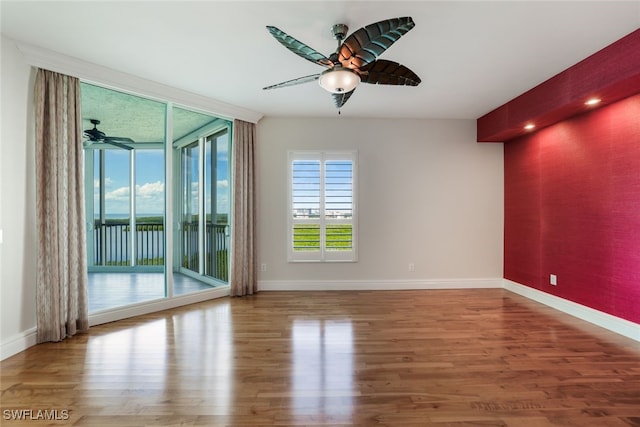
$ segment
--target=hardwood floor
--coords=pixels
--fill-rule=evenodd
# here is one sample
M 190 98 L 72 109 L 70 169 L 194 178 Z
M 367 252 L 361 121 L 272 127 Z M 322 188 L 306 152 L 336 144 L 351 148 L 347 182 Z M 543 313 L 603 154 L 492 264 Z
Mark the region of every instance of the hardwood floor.
M 64 341 L 36 346 L 1 362 L 2 425 L 163 426 L 351 425 L 362 426 L 640 426 L 640 344 L 500 289 L 373 292 L 264 292 L 252 297 L 220 299 L 95 327 L 88 333 Z M 58 416 L 59 421 L 14 420 L 19 415 L 30 418 Z

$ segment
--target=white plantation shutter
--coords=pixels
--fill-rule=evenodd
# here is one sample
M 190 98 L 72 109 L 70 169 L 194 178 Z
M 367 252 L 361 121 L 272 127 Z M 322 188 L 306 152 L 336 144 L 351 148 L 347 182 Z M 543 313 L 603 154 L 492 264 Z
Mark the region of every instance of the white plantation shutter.
M 356 261 L 356 202 L 356 165 L 357 153 L 353 151 L 320 152 L 312 151 L 289 152 L 288 243 L 288 261 Z

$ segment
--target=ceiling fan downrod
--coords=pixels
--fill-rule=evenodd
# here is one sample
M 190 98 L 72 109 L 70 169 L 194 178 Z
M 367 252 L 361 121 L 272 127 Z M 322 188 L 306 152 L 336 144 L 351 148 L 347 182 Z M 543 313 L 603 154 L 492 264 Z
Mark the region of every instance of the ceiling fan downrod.
M 340 47 L 342 42 L 345 38 L 348 32 L 348 26 L 345 24 L 336 24 L 331 27 L 331 33 L 334 39 L 336 39 L 338 43 L 338 50 Z

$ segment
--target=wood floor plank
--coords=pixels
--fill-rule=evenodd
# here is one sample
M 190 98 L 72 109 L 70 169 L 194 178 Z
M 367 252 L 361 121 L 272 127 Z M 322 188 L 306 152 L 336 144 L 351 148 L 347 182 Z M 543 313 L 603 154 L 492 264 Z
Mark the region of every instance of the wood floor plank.
M 500 289 L 385 292 L 264 292 L 251 297 L 219 299 L 94 327 L 89 332 L 64 341 L 35 346 L 0 363 L 2 425 L 148 426 L 277 426 L 300 425 L 413 426 L 640 426 L 640 344 Z M 34 419 L 34 415 L 57 419 Z

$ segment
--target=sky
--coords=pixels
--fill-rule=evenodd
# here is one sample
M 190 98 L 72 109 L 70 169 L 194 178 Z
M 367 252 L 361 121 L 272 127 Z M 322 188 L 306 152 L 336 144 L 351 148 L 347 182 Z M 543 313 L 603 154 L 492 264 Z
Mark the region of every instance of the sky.
M 324 199 L 326 212 L 336 212 L 340 211 L 344 214 L 352 215 L 353 181 L 353 164 L 351 160 L 294 160 L 292 166 L 292 198 L 292 206 L 294 217 L 297 210 L 309 210 L 319 212 L 320 204 L 320 187 L 324 185 L 325 195 Z M 322 176 L 321 170 L 324 170 L 324 176 Z
M 168 111 L 165 103 L 94 85 L 81 83 L 82 112 L 85 123 L 89 118 L 96 117 L 109 116 L 105 123 L 100 123 L 101 129 L 108 124 L 126 126 L 133 122 L 137 125 L 125 134 L 137 141 L 146 137 L 152 138 L 144 141 L 157 143 L 164 138 L 165 113 L 173 114 L 174 136 L 178 141 L 183 138 L 188 143 L 204 135 L 196 134 L 196 130 L 206 132 L 206 124 L 216 125 L 217 117 L 176 107 Z M 130 168 L 130 157 L 132 153 L 135 157 L 135 198 L 137 216 L 162 215 L 164 211 L 164 203 L 166 191 L 164 149 L 137 148 L 131 151 L 110 147 L 105 150 L 105 209 L 107 217 L 128 217 L 130 210 L 131 177 Z M 217 145 L 216 191 L 217 213 L 229 212 L 229 147 L 228 134 L 221 131 L 207 138 Z M 94 216 L 99 216 L 99 156 L 95 150 L 94 179 Z M 189 191 L 197 195 L 198 185 L 189 185 Z M 174 171 L 174 180 L 181 180 L 180 171 Z M 173 198 L 178 202 L 185 199 L 177 194 Z M 210 176 L 205 184 L 205 188 L 211 188 Z M 211 205 L 210 198 L 206 200 L 207 206 Z M 205 168 L 210 168 L 210 160 Z
M 138 216 L 155 215 L 162 215 L 164 209 L 165 187 L 165 171 L 163 150 L 134 150 L 136 161 L 135 191 L 136 195 L 136 211 Z M 108 217 L 113 217 L 114 214 L 128 215 L 130 200 L 130 187 L 129 150 L 110 149 L 106 151 L 105 168 L 105 210 Z M 218 151 L 217 188 L 218 212 L 229 212 L 229 184 L 227 176 L 228 170 L 228 152 L 225 138 Z M 98 170 L 95 166 L 94 191 L 94 214 L 98 216 L 99 187 Z M 198 189 L 197 185 L 190 185 L 193 198 L 197 193 Z M 207 180 L 206 186 L 210 186 L 210 180 Z M 179 196 L 174 199 L 179 200 Z

